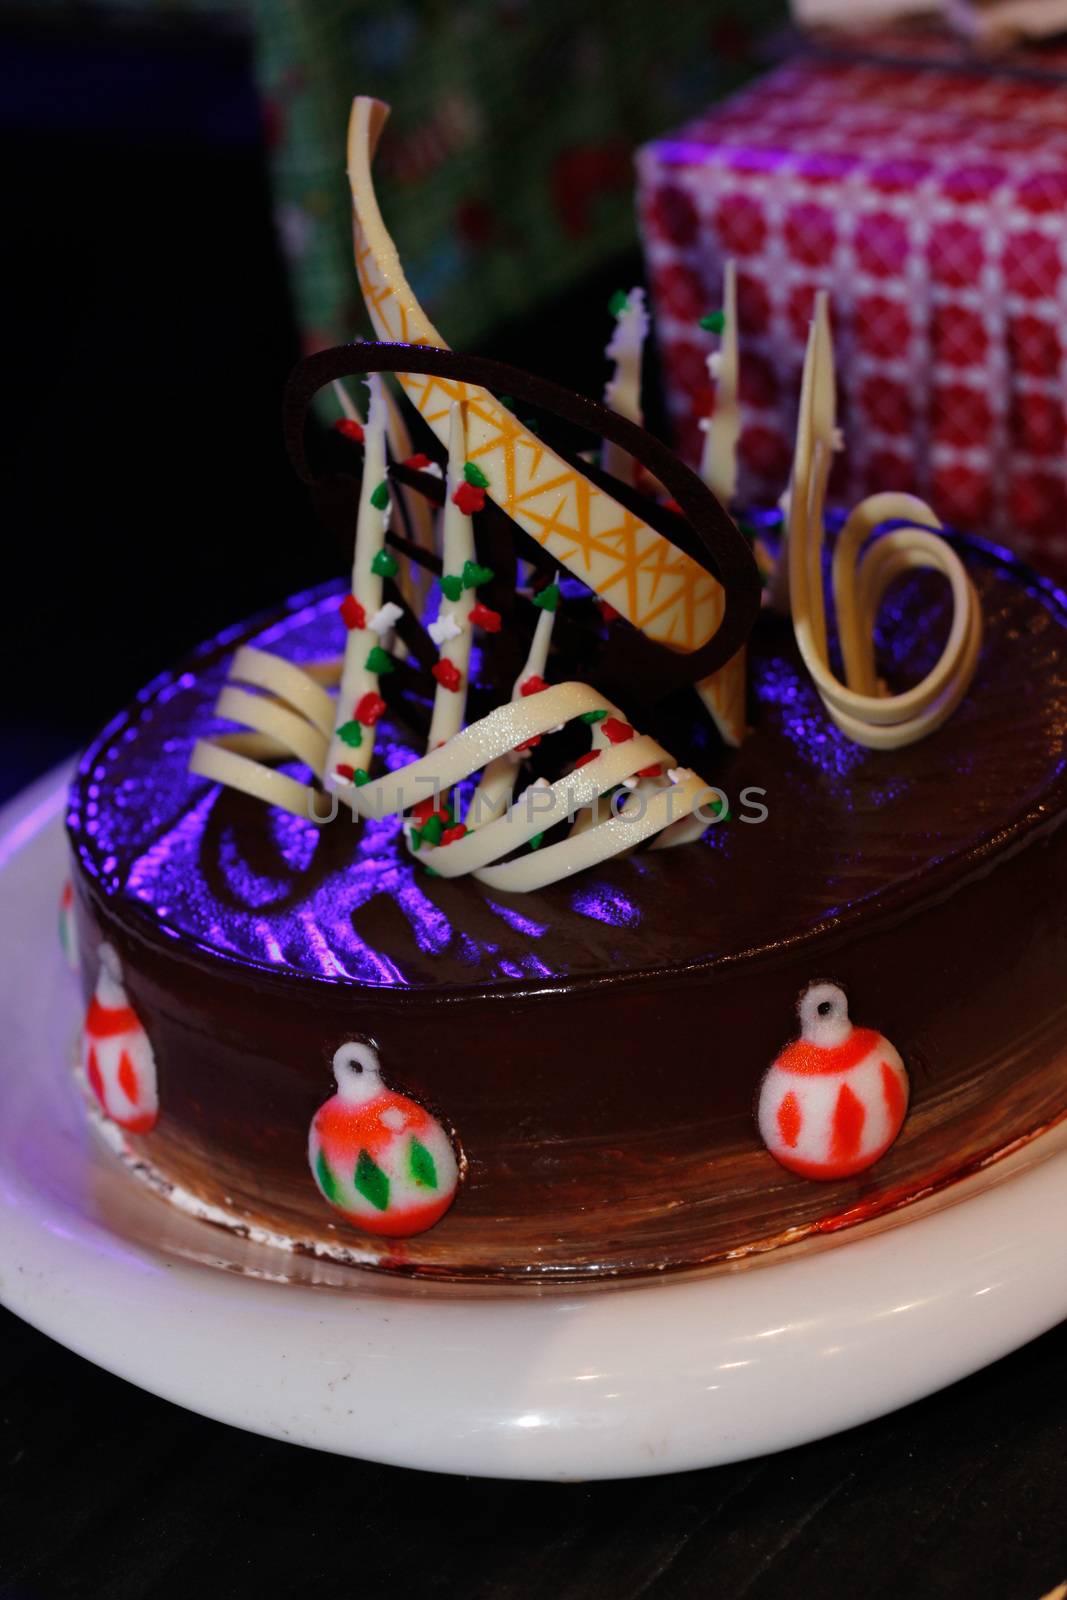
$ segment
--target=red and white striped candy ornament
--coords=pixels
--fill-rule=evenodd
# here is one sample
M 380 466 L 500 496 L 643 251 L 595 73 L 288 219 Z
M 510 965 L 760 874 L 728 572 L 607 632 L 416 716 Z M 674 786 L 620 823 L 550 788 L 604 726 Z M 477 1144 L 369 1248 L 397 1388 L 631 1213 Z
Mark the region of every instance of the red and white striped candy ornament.
M 878 1032 L 851 1024 L 846 997 L 837 985 L 820 982 L 808 987 L 798 1005 L 802 1035 L 783 1050 L 763 1078 L 758 1101 L 758 1128 L 769 1151 L 784 1167 L 806 1178 L 829 1180 L 851 1177 L 876 1163 L 895 1140 L 903 1124 L 909 1101 L 909 1077 L 895 1047 Z
M 116 951 L 109 945 L 101 944 L 98 954 L 100 963 L 96 989 L 88 1009 L 83 1030 L 83 1063 L 89 1085 L 104 1114 L 129 1133 L 149 1133 L 158 1119 L 157 1075 L 153 1051 L 143 1027 L 130 1004 L 121 981 L 121 968 Z
M 308 1157 L 317 1186 L 327 1202 L 358 1228 L 382 1236 L 403 1237 L 426 1231 L 441 1219 L 455 1197 L 460 1173 L 450 1139 L 437 1119 L 417 1102 L 388 1088 L 382 1081 L 377 1052 L 369 1042 L 353 1041 L 340 1046 L 332 1062 L 338 1090 L 315 1114 L 309 1134 Z

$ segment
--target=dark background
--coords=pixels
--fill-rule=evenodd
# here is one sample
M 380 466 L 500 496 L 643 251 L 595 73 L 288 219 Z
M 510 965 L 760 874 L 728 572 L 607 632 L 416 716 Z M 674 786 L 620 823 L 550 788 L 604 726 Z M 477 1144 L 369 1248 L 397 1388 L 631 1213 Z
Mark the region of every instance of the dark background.
M 248 40 L 219 26 L 104 28 L 70 19 L 49 28 L 0 14 L 0 127 L 11 229 L 5 351 L 15 380 L 8 385 L 7 534 L 11 580 L 0 600 L 1 796 L 82 743 L 150 677 L 219 629 L 339 570 L 331 541 L 317 526 L 281 447 L 280 389 L 300 350 L 272 220 L 261 115 L 252 80 Z M 481 349 L 596 394 L 607 376 L 601 341 L 589 336 L 591 306 L 606 332 L 606 306 L 613 289 L 641 281 L 642 265 L 636 248 L 530 318 L 499 327 Z
M 281 451 L 277 396 L 298 345 L 271 222 L 260 126 L 245 39 L 220 29 L 102 33 L 67 21 L 62 31 L 0 17 L 0 104 L 11 276 L 6 302 L 8 563 L 0 633 L 3 752 L 0 787 L 10 793 L 72 749 L 151 675 L 214 630 L 336 569 L 329 540 L 316 528 Z M 1036 1600 L 1067 1574 L 1067 1330 L 1062 1329 L 941 1395 L 849 1434 L 775 1457 L 684 1477 L 570 1488 L 455 1480 L 341 1461 L 211 1424 L 126 1386 L 0 1312 L 0 1600 L 58 1596 L 321 1595 L 443 1597 L 708 1597 L 978 1596 Z M 605 376 L 596 343 L 573 335 L 615 287 L 638 281 L 635 255 L 619 261 L 529 322 L 495 330 L 490 351 L 594 392 Z

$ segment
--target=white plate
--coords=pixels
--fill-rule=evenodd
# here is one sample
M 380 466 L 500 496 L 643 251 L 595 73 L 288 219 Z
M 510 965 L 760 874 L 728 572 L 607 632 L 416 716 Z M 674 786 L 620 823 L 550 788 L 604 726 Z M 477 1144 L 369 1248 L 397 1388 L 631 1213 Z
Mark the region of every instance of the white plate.
M 128 1176 L 90 1133 L 66 1064 L 80 1005 L 56 941 L 56 907 L 66 864 L 61 825 L 64 774 L 52 774 L 0 815 L 0 996 L 5 1022 L 0 1079 L 0 1297 L 13 1311 L 75 1351 L 160 1396 L 234 1425 L 332 1451 L 412 1467 L 489 1476 L 558 1479 L 608 1478 L 696 1468 L 790 1446 L 883 1414 L 963 1376 L 1027 1341 L 1067 1314 L 1067 1139 L 1047 1136 L 976 1184 L 953 1191 L 958 1202 L 861 1239 L 707 1279 L 599 1291 L 536 1295 L 421 1287 L 298 1260 L 182 1216 Z

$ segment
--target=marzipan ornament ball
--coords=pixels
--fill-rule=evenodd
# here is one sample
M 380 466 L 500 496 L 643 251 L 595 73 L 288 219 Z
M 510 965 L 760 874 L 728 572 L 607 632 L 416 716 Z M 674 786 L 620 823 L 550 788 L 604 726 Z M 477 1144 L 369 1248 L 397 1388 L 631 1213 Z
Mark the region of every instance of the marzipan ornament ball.
M 308 1152 L 312 1173 L 323 1198 L 355 1227 L 378 1236 L 403 1237 L 422 1233 L 437 1223 L 454 1201 L 460 1174 L 450 1139 L 439 1121 L 417 1102 L 388 1088 L 383 1082 L 376 1048 L 368 1041 L 351 1041 L 339 1047 L 332 1062 L 338 1091 L 318 1109 L 310 1128 Z
M 782 1166 L 806 1178 L 824 1180 L 846 1179 L 872 1166 L 885 1154 L 901 1130 L 909 1103 L 909 1079 L 899 1053 L 885 1037 L 870 1028 L 857 1027 L 850 1021 L 845 993 L 832 982 L 811 983 L 798 1002 L 801 1036 L 787 1045 L 764 1076 L 758 1102 L 758 1129 L 768 1150 Z
M 98 948 L 99 969 L 95 991 L 86 1016 L 83 1033 L 83 1064 L 88 1084 L 103 1114 L 129 1133 L 145 1134 L 155 1126 L 159 1110 L 155 1060 L 148 1037 L 125 992 L 118 955 L 111 945 L 104 943 Z

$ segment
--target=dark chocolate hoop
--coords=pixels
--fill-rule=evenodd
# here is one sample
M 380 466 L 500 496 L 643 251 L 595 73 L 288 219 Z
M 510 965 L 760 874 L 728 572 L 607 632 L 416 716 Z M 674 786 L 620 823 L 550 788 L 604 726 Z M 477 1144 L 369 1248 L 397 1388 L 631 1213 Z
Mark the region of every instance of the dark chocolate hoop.
M 286 384 L 283 407 L 284 435 L 288 454 L 301 480 L 314 487 L 318 481 L 310 473 L 305 446 L 306 417 L 312 398 L 323 385 L 340 378 L 372 372 L 428 375 L 482 387 L 496 394 L 504 393 L 618 446 L 645 467 L 671 494 L 696 539 L 676 540 L 660 525 L 670 512 L 656 517 L 657 531 L 718 578 L 725 592 L 724 617 L 714 636 L 696 651 L 682 652 L 648 640 L 655 652 L 658 692 L 702 680 L 723 665 L 744 645 L 760 610 L 760 576 L 748 542 L 708 487 L 672 450 L 639 425 L 576 392 L 497 361 L 427 346 L 368 341 L 330 348 L 307 357 L 294 368 Z

